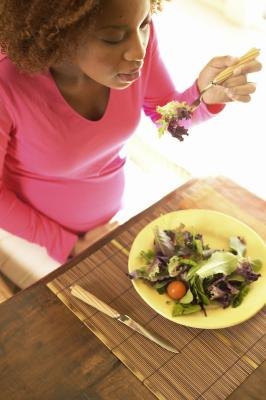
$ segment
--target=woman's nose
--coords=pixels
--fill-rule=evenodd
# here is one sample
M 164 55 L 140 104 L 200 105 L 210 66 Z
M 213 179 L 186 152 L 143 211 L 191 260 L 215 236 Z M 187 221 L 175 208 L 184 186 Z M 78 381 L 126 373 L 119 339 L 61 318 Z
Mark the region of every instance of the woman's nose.
M 128 48 L 127 49 L 124 54 L 124 56 L 125 60 L 130 61 L 141 61 L 144 59 L 146 51 L 147 43 L 147 41 L 138 33 L 136 33 L 129 42 Z

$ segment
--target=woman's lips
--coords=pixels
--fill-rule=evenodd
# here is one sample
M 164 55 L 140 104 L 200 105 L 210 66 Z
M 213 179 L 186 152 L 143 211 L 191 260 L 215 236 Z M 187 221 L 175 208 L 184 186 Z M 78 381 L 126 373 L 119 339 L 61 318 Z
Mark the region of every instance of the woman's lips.
M 139 78 L 140 76 L 140 70 L 135 71 L 137 72 L 130 73 L 128 74 L 120 73 L 117 75 L 122 82 L 131 82 Z

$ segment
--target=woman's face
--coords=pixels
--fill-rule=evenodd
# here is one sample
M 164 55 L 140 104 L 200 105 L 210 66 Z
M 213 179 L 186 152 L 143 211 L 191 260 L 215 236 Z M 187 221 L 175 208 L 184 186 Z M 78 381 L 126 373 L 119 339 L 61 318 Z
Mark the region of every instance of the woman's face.
M 75 61 L 76 66 L 88 77 L 100 84 L 110 88 L 123 89 L 139 78 L 149 38 L 150 25 L 151 19 L 150 6 L 151 8 L 150 0 L 108 0 L 103 2 L 103 7 L 96 19 L 95 23 L 88 33 L 88 39 L 85 44 L 78 51 Z

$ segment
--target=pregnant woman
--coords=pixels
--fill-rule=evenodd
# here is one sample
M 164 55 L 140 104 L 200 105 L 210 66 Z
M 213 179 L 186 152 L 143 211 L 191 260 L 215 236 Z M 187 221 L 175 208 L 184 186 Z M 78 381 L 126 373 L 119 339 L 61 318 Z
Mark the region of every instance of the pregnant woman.
M 220 72 L 237 61 L 234 57 L 226 56 L 213 58 L 203 69 L 192 85 L 182 93 L 175 88 L 160 57 L 152 17 L 161 6 L 161 0 L 40 0 L 28 1 L 2 0 L 0 7 L 0 41 L 1 45 L 0 80 L 0 270 L 20 287 L 25 288 L 86 248 L 95 235 L 108 227 L 108 221 L 121 209 L 124 185 L 124 171 L 125 159 L 121 157 L 121 149 L 134 132 L 140 118 L 141 109 L 155 122 L 159 118 L 155 108 L 174 100 L 192 103 L 204 87 Z M 193 113 L 192 124 L 206 120 L 221 110 L 226 102 L 237 101 L 248 102 L 256 87 L 247 81 L 247 74 L 260 70 L 261 65 L 256 59 L 237 69 L 232 77 L 204 94 L 202 105 Z M 176 51 L 174 56 L 185 62 L 184 56 Z

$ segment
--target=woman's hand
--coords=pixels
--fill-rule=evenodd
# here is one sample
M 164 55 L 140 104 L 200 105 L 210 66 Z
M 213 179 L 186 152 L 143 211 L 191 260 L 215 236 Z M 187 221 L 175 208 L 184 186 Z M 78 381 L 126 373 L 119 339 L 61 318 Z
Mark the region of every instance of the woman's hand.
M 233 75 L 221 84 L 213 87 L 207 91 L 203 96 L 203 101 L 207 104 L 223 103 L 233 101 L 249 102 L 251 98 L 251 94 L 255 92 L 256 88 L 255 84 L 248 82 L 247 74 L 259 71 L 261 70 L 262 66 L 258 60 L 255 59 L 235 69 Z M 238 58 L 227 56 L 213 58 L 199 74 L 198 83 L 198 87 L 200 91 L 204 89 L 218 74 L 226 68 L 235 64 L 238 60 Z
M 89 231 L 79 238 L 76 243 L 69 257 L 73 257 L 79 254 L 86 249 L 91 245 L 103 237 L 114 229 L 119 225 L 119 221 L 113 221 L 99 226 Z

